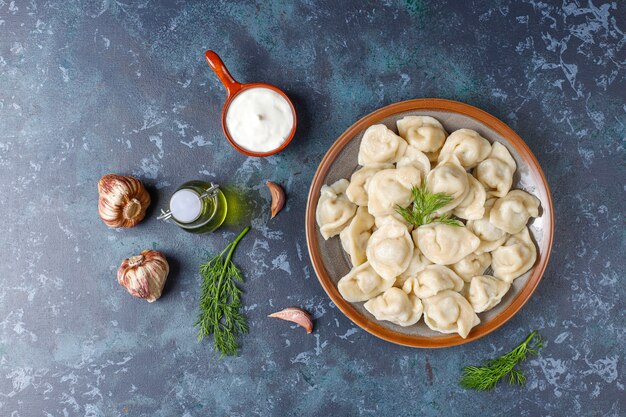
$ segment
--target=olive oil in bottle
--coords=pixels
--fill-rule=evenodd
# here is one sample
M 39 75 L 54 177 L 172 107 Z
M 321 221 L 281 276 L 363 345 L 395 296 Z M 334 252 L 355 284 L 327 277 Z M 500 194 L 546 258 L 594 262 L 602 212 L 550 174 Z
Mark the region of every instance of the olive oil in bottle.
M 163 212 L 158 218 L 165 220 L 169 219 L 175 224 L 184 230 L 193 233 L 201 233 L 212 232 L 222 225 L 227 213 L 227 200 L 217 184 L 209 183 L 203 181 L 195 180 L 184 183 L 180 186 L 172 196 L 169 203 L 169 210 Z

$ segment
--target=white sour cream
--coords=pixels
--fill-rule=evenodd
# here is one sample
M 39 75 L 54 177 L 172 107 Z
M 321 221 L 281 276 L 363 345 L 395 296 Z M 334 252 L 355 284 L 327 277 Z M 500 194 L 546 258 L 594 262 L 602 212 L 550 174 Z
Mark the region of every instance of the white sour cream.
M 289 102 L 280 94 L 270 89 L 261 87 L 256 87 L 239 92 L 228 107 L 226 118 L 226 125 L 231 137 L 238 145 L 247 150 L 259 153 L 269 152 L 278 148 L 288 139 L 294 124 L 294 116 Z

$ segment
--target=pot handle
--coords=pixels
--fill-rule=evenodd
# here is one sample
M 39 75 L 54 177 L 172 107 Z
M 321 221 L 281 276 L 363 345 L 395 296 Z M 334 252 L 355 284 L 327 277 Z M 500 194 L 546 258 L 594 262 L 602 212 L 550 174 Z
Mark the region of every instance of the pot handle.
M 227 95 L 230 97 L 242 88 L 242 84 L 236 81 L 232 76 L 221 59 L 218 54 L 211 50 L 207 50 L 205 53 L 205 57 L 209 65 L 218 77 L 227 90 Z

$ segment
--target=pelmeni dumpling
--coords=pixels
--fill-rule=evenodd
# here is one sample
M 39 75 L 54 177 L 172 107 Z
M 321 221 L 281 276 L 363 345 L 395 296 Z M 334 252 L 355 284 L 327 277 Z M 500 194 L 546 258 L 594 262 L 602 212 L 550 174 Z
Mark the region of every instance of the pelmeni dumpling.
M 366 301 L 380 294 L 392 286 L 394 282 L 393 280 L 384 280 L 372 267 L 368 261 L 354 268 L 346 275 L 340 279 L 337 285 L 339 292 L 346 301 L 353 302 L 357 302 Z
M 345 193 L 349 183 L 346 179 L 342 179 L 329 186 L 327 185 L 322 186 L 316 212 L 316 219 L 321 233 L 325 240 L 337 235 L 345 227 L 355 214 L 356 207 L 347 197 Z
M 427 266 L 432 264 L 420 251 L 418 247 L 414 247 L 413 255 L 409 264 L 406 270 L 396 278 L 394 285 L 399 288 L 402 288 L 407 279 L 416 277 L 420 272 L 424 270 Z
M 441 214 L 453 209 L 463 201 L 469 190 L 469 183 L 468 176 L 464 168 L 459 164 L 458 160 L 453 154 L 442 161 L 428 174 L 426 182 L 428 190 L 433 193 L 444 193 L 452 197 L 452 201 L 448 204 L 437 211 L 436 214 Z
M 394 222 L 390 221 L 379 228 L 374 232 L 368 242 L 366 250 L 367 259 L 377 273 L 385 279 L 393 280 L 407 269 L 412 257 L 414 248 L 413 242 L 405 226 L 399 222 Z
M 483 217 L 485 209 L 484 207 L 486 199 L 486 191 L 483 185 L 471 175 L 467 173 L 468 179 L 468 192 L 466 196 L 459 205 L 454 208 L 452 212 L 455 215 L 460 218 L 468 220 L 475 220 L 480 219 Z
M 479 317 L 477 316 L 469 302 L 459 293 L 451 290 L 448 290 L 437 293 L 436 295 L 422 300 L 424 311 L 424 318 L 425 322 L 430 329 L 444 333 L 458 333 L 462 338 L 466 338 L 472 328 L 480 323 Z
M 448 265 L 456 263 L 477 249 L 481 240 L 463 226 L 454 226 L 442 223 L 431 223 L 419 227 L 413 231 L 413 237 L 422 253 L 432 262 L 439 265 Z
M 412 200 L 411 188 L 421 185 L 421 174 L 419 170 L 412 166 L 406 166 L 395 169 L 388 169 L 382 170 L 376 173 L 369 182 L 368 191 L 369 195 L 368 210 L 373 216 L 382 216 L 396 213 L 396 206 L 405 207 L 409 206 Z
M 418 322 L 422 315 L 423 311 L 423 307 L 420 299 L 413 295 L 407 294 L 399 288 L 391 287 L 385 291 L 382 295 L 368 301 L 364 305 L 365 309 L 371 313 L 378 320 L 386 320 L 404 327 L 412 325 Z
M 442 291 L 446 290 L 461 291 L 464 285 L 464 281 L 453 271 L 447 267 L 439 265 L 429 265 L 415 277 L 407 279 L 402 288 L 405 293 L 413 293 L 420 298 L 427 298 L 433 296 Z
M 520 233 L 510 236 L 503 245 L 497 248 L 491 253 L 492 257 L 492 263 L 493 275 L 501 279 L 510 283 L 533 267 L 536 260 L 536 248 L 530 236 L 529 230 L 526 226 Z
M 481 242 L 475 253 L 479 254 L 492 251 L 503 244 L 508 235 L 507 233 L 493 225 L 490 221 L 490 212 L 497 198 L 490 198 L 485 203 L 485 213 L 481 220 L 469 220 L 467 223 L 467 228 L 479 238 Z
M 513 177 L 516 170 L 516 164 L 510 153 L 506 147 L 498 142 L 494 142 L 488 158 L 478 164 L 475 169 L 474 174 L 479 181 L 488 189 L 488 195 L 499 197 L 505 196 L 509 191 L 512 185 Z
M 361 141 L 358 157 L 358 164 L 364 166 L 383 163 L 395 163 L 405 152 L 407 145 L 406 141 L 382 124 L 377 124 L 369 127 L 365 132 Z
M 439 162 L 450 155 L 456 156 L 463 168 L 470 169 L 474 167 L 489 156 L 491 150 L 491 146 L 490 142 L 475 131 L 470 129 L 460 129 L 450 134 L 446 140 L 439 155 Z
M 413 228 L 413 225 L 411 224 L 398 213 L 394 212 L 395 213 L 375 217 L 375 229 L 377 229 L 388 223 L 399 223 L 403 224 L 410 232 Z
M 398 161 L 396 166 L 399 168 L 406 166 L 412 166 L 418 169 L 421 173 L 424 179 L 431 169 L 431 164 L 429 159 L 426 154 L 421 151 L 415 147 L 409 144 L 404 154 Z
M 447 134 L 439 121 L 433 117 L 427 116 L 406 116 L 396 122 L 400 136 L 404 138 L 413 146 L 419 150 L 426 153 L 431 153 L 438 152 L 443 145 Z
M 468 300 L 477 314 L 491 309 L 501 302 L 502 298 L 508 291 L 511 285 L 510 283 L 499 279 L 489 275 L 480 275 L 472 278 L 469 287 L 468 296 Z
M 372 164 L 356 171 L 352 174 L 349 185 L 346 190 L 346 195 L 350 201 L 359 206 L 367 206 L 368 202 L 368 193 L 367 191 L 369 183 L 374 174 L 383 169 L 393 168 L 393 164 Z
M 353 266 L 358 266 L 366 261 L 366 250 L 367 242 L 371 235 L 371 230 L 374 225 L 374 217 L 370 215 L 365 207 L 359 207 L 355 215 L 348 226 L 343 229 L 340 234 L 340 239 L 344 250 L 350 255 L 351 261 Z
M 470 282 L 473 276 L 482 275 L 490 265 L 492 259 L 490 253 L 475 254 L 477 253 L 471 253 L 458 262 L 449 267 L 455 272 L 466 282 Z
M 540 204 L 539 200 L 534 196 L 522 190 L 512 190 L 505 196 L 497 200 L 490 212 L 490 223 L 507 233 L 514 234 L 521 232 L 526 225 L 530 217 L 537 217 L 539 213 L 538 209 Z

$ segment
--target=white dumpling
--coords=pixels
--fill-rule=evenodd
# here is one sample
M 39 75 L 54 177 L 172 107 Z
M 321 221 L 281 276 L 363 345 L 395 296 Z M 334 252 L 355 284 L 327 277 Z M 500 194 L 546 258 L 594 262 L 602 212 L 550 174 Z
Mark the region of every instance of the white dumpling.
M 424 318 L 425 322 L 430 329 L 444 333 L 458 333 L 462 338 L 466 338 L 473 327 L 479 324 L 480 320 L 467 300 L 459 293 L 451 290 L 447 290 L 438 293 L 434 296 L 422 300 L 424 311 Z
M 375 229 L 377 229 L 388 223 L 399 223 L 403 224 L 410 232 L 413 228 L 413 225 L 411 224 L 398 213 L 394 211 L 394 213 L 381 216 L 375 216 Z
M 536 247 L 530 236 L 529 230 L 526 226 L 520 233 L 510 236 L 503 245 L 497 248 L 491 253 L 492 257 L 492 263 L 493 275 L 510 283 L 531 269 L 536 260 Z
M 402 288 L 405 293 L 413 293 L 420 298 L 427 298 L 433 296 L 442 291 L 446 290 L 461 291 L 464 285 L 464 281 L 453 271 L 447 267 L 439 265 L 429 265 L 415 277 L 407 279 Z
M 443 145 L 447 134 L 440 122 L 435 118 L 428 116 L 406 116 L 396 122 L 400 136 L 404 138 L 413 146 L 419 150 L 426 153 L 431 153 L 438 152 Z
M 368 261 L 354 268 L 346 275 L 340 279 L 337 285 L 338 290 L 344 299 L 349 302 L 357 302 L 366 301 L 380 294 L 392 286 L 394 282 L 393 280 L 384 280 L 372 267 Z
M 477 254 L 475 253 L 471 253 L 458 262 L 449 267 L 455 272 L 466 282 L 470 282 L 474 276 L 482 275 L 491 264 L 491 255 L 488 253 Z
M 510 153 L 506 147 L 498 142 L 494 142 L 490 154 L 488 158 L 478 164 L 475 169 L 474 174 L 479 181 L 487 188 L 488 194 L 498 197 L 503 197 L 508 193 L 512 185 L 513 180 L 513 176 L 516 170 L 516 164 Z
M 536 197 L 522 190 L 512 190 L 505 196 L 497 200 L 490 212 L 490 223 L 507 233 L 514 234 L 521 232 L 528 222 L 529 218 L 538 216 L 540 202 Z
M 444 193 L 452 197 L 452 201 L 447 205 L 436 211 L 436 214 L 441 214 L 453 209 L 463 201 L 469 190 L 469 183 L 468 176 L 464 168 L 459 164 L 458 160 L 455 156 L 451 155 L 439 163 L 427 176 L 426 184 L 429 191 L 433 193 Z
M 325 240 L 337 235 L 347 225 L 354 215 L 356 211 L 356 207 L 347 197 L 345 193 L 349 183 L 346 179 L 342 179 L 329 186 L 327 185 L 322 186 L 316 212 L 316 219 L 321 233 Z
M 458 262 L 465 257 L 476 250 L 481 240 L 463 226 L 454 226 L 442 223 L 431 223 L 419 227 L 413 231 L 413 236 L 421 252 L 432 262 L 439 265 L 449 265 Z
M 383 216 L 395 213 L 397 206 L 404 207 L 409 206 L 412 200 L 412 187 L 421 185 L 421 174 L 419 170 L 412 166 L 406 166 L 395 169 L 388 169 L 382 170 L 376 173 L 369 182 L 368 191 L 369 196 L 368 207 L 368 211 L 375 216 Z
M 510 283 L 499 279 L 489 275 L 480 275 L 472 278 L 469 287 L 468 296 L 468 300 L 477 314 L 491 309 L 501 302 L 502 298 L 508 291 L 511 285 Z
M 471 175 L 467 173 L 468 181 L 468 193 L 458 206 L 455 207 L 452 212 L 457 217 L 468 220 L 475 220 L 480 219 L 483 217 L 485 209 L 484 207 L 487 195 L 484 186 L 476 179 Z
M 367 191 L 369 183 L 374 174 L 383 169 L 393 168 L 393 164 L 374 164 L 369 166 L 363 167 L 353 173 L 350 180 L 350 183 L 346 190 L 346 195 L 350 201 L 359 206 L 367 206 L 368 202 L 368 193 Z
M 507 233 L 493 225 L 490 221 L 490 212 L 497 198 L 490 198 L 485 203 L 485 212 L 483 217 L 479 220 L 469 220 L 467 223 L 467 228 L 479 238 L 481 242 L 475 253 L 479 254 L 492 251 L 503 244 L 508 235 Z
M 470 129 L 460 129 L 450 134 L 446 140 L 439 155 L 440 161 L 451 155 L 456 156 L 463 168 L 470 169 L 474 167 L 489 156 L 491 150 L 491 146 L 490 142 L 475 131 Z
M 412 325 L 418 322 L 422 315 L 423 311 L 423 307 L 420 299 L 413 295 L 409 295 L 400 289 L 392 286 L 381 295 L 368 301 L 364 305 L 365 309 L 371 313 L 378 320 L 386 320 L 404 327 Z
M 413 255 L 406 270 L 396 278 L 394 285 L 399 288 L 402 288 L 407 279 L 416 277 L 420 272 L 424 270 L 427 266 L 433 264 L 422 254 L 417 246 L 414 247 Z
M 426 154 L 421 151 L 415 147 L 409 144 L 405 152 L 402 156 L 398 161 L 396 165 L 399 168 L 406 166 L 412 166 L 418 169 L 421 173 L 424 179 L 431 169 L 431 164 L 429 159 Z
M 348 226 L 343 229 L 340 234 L 340 239 L 344 250 L 350 255 L 351 261 L 353 266 L 358 266 L 366 261 L 366 251 L 367 242 L 371 236 L 371 230 L 374 225 L 374 218 L 367 211 L 366 207 L 359 207 L 355 215 Z
M 406 227 L 399 222 L 388 222 L 376 230 L 369 239 L 366 251 L 367 258 L 375 271 L 385 279 L 389 279 L 393 280 L 407 269 L 412 257 L 414 246 L 408 231 Z
M 358 164 L 364 166 L 383 163 L 395 163 L 405 152 L 407 145 L 406 141 L 382 124 L 377 124 L 369 127 L 365 132 L 361 141 L 358 157 Z

